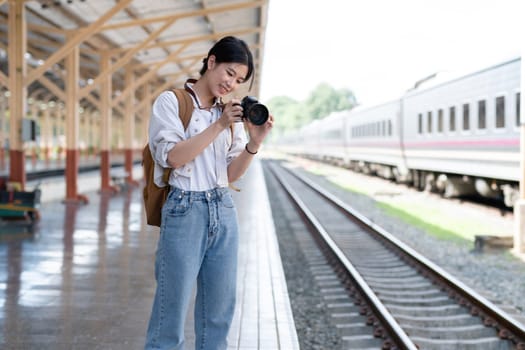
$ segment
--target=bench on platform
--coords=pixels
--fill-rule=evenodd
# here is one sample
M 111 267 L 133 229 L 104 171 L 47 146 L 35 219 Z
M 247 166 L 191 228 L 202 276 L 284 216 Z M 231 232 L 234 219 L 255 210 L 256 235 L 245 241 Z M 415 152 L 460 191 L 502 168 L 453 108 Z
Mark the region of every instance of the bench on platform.
M 115 169 L 110 171 L 110 176 L 112 183 L 112 185 L 116 187 L 117 188 L 122 189 L 126 187 L 127 185 L 127 181 L 129 177 L 129 173 L 122 169 Z

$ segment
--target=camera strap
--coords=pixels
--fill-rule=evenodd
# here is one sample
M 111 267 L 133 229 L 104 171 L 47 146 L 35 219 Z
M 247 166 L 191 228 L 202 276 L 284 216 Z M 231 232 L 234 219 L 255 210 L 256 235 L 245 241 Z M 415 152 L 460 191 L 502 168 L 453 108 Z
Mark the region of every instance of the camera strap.
M 197 107 L 202 110 L 207 110 L 208 108 L 200 106 L 200 101 L 195 93 L 195 91 L 188 85 L 190 84 L 194 84 L 198 81 L 196 79 L 190 78 L 191 79 L 187 79 L 184 85 L 184 89 L 193 97 L 197 104 Z M 214 105 L 217 104 L 221 107 L 223 105 L 222 101 L 220 98 L 216 98 Z
M 189 85 L 190 84 L 194 84 L 198 81 L 197 80 L 192 78 L 188 78 L 190 79 L 187 79 L 184 85 L 184 89 L 193 97 L 196 102 L 199 109 L 207 109 L 200 106 L 199 100 L 196 95 L 194 91 Z M 230 123 L 229 129 L 230 127 L 231 137 L 231 143 L 229 149 L 230 151 L 233 145 L 234 131 L 234 125 Z M 222 101 L 218 98 L 219 105 L 222 105 Z
M 201 107 L 198 99 L 194 91 L 189 85 L 190 84 L 194 84 L 198 81 L 195 79 L 190 78 L 186 81 L 184 85 L 184 89 L 191 95 L 196 102 L 199 109 L 207 109 Z M 231 141 L 230 146 L 228 150 L 229 151 L 232 149 L 234 137 L 234 125 L 230 124 Z M 230 188 L 235 191 L 240 192 L 240 188 L 239 188 L 235 186 L 231 183 L 229 183 L 229 188 Z M 222 104 L 222 102 L 219 98 L 219 103 Z

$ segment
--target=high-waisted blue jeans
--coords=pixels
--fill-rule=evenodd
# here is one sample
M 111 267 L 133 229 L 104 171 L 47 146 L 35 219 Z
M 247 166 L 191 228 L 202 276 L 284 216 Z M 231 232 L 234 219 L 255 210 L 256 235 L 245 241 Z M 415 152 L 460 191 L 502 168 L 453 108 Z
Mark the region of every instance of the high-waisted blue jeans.
M 162 222 L 155 263 L 155 271 L 157 286 L 147 333 L 145 349 L 184 350 L 184 332 L 185 320 L 195 281 L 197 281 L 197 291 L 194 314 L 195 330 L 195 349 L 218 350 L 227 348 L 227 337 L 235 309 L 238 239 L 237 213 L 230 193 L 227 188 L 219 188 L 207 191 L 184 191 L 173 187 L 162 210 Z

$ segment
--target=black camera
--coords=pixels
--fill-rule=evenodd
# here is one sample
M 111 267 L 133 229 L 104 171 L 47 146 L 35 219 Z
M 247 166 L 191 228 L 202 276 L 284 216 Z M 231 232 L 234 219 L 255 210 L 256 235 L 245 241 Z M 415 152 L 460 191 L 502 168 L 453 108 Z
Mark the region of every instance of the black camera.
M 269 112 L 266 106 L 258 102 L 256 98 L 252 96 L 247 96 L 242 99 L 241 104 L 243 110 L 243 114 L 242 119 L 246 118 L 250 120 L 250 122 L 256 125 L 262 125 L 267 121 L 269 116 Z

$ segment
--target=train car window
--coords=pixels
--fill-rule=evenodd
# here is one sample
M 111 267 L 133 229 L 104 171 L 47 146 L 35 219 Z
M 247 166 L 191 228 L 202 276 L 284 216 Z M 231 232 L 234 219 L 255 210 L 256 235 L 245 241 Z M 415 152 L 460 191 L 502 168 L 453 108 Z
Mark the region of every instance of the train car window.
M 519 126 L 520 124 L 520 101 L 521 97 L 519 91 L 516 95 L 516 126 Z
M 392 134 L 392 124 L 391 120 L 388 120 L 388 136 L 391 136 Z
M 455 131 L 456 129 L 456 124 L 455 107 L 453 106 L 449 108 L 449 131 Z
M 418 133 L 421 134 L 423 133 L 423 117 L 421 113 L 419 114 L 418 115 Z
M 463 130 L 469 130 L 470 128 L 469 122 L 470 120 L 469 108 L 469 104 L 463 104 Z
M 438 122 L 437 131 L 441 133 L 443 132 L 443 111 L 444 110 L 440 109 L 438 111 Z
M 385 136 L 386 134 L 386 122 L 384 119 L 382 122 L 382 136 Z
M 486 129 L 486 102 L 485 100 L 482 100 L 478 101 L 478 129 Z
M 432 133 L 432 113 L 430 110 L 427 114 L 427 131 L 428 133 Z
M 504 128 L 505 126 L 505 96 L 501 96 L 496 98 L 496 128 Z

